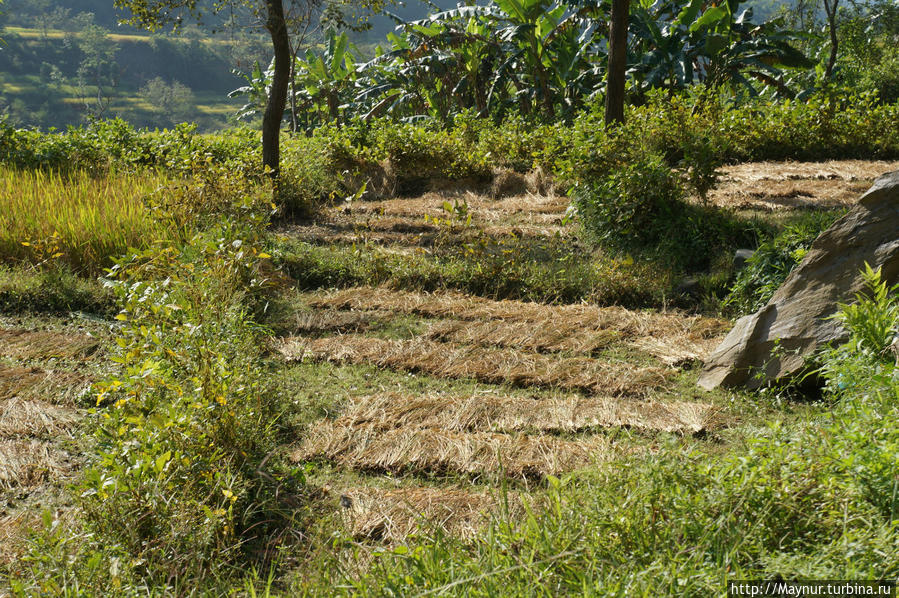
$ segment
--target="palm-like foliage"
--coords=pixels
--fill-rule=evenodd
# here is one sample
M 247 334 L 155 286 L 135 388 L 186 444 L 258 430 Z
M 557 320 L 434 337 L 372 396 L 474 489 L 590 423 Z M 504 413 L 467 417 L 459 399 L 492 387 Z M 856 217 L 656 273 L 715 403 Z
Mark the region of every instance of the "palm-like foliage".
M 445 120 L 455 111 L 474 107 L 482 116 L 514 107 L 526 114 L 541 112 L 551 118 L 559 108 L 572 107 L 593 91 L 602 74 L 593 64 L 603 53 L 596 23 L 573 11 L 566 4 L 548 0 L 497 0 L 488 6 L 467 6 L 435 14 L 424 20 L 401 24 L 399 34 L 390 35 L 392 47 L 362 68 L 365 83 L 357 99 L 365 103 L 375 96 L 380 99 L 372 104 L 369 114 L 392 113 L 408 110 Z
M 375 58 L 358 65 L 346 36 L 329 29 L 322 49 L 308 51 L 295 62 L 294 103 L 308 127 L 354 117 L 371 118 L 384 115 L 405 120 L 428 118 L 448 125 L 458 113 L 474 109 L 479 115 L 499 117 L 510 110 L 547 119 L 570 118 L 590 97 L 604 91 L 608 28 L 604 5 L 593 0 L 493 0 L 485 6 L 462 6 L 411 22 L 398 21 L 397 31 L 388 35 L 389 47 L 377 49 Z M 629 47 L 629 73 L 639 94 L 653 88 L 679 89 L 697 83 L 741 85 L 754 94 L 760 86 L 772 86 L 785 95 L 791 95 L 782 79 L 784 67 L 811 67 L 812 63 L 790 45 L 797 37 L 779 29 L 776 23 L 754 25 L 751 10 L 737 11 L 742 0 L 641 0 L 632 6 Z M 262 105 L 270 75 L 257 67 L 244 87 L 232 93 L 251 97 L 241 114 L 251 114 Z
M 750 79 L 776 87 L 781 93 L 790 94 L 782 80 L 783 67 L 812 67 L 812 63 L 790 44 L 797 38 L 792 34 L 778 30 L 773 23 L 756 25 L 751 22 L 752 9 L 736 12 L 742 0 L 728 0 L 719 4 L 708 3 L 704 0 L 690 0 L 685 3 L 673 0 L 653 4 L 645 0 L 633 8 L 631 29 L 632 35 L 631 47 L 632 65 L 629 71 L 641 92 L 655 87 L 675 89 L 702 82 L 713 85 L 733 83 L 740 84 L 752 93 L 757 92 Z
M 295 100 L 298 110 L 304 113 L 308 119 L 320 123 L 340 120 L 342 107 L 352 91 L 357 72 L 357 67 L 348 38 L 346 33 L 337 34 L 332 28 L 326 32 L 326 44 L 320 52 L 308 48 L 303 58 L 297 58 L 295 66 Z

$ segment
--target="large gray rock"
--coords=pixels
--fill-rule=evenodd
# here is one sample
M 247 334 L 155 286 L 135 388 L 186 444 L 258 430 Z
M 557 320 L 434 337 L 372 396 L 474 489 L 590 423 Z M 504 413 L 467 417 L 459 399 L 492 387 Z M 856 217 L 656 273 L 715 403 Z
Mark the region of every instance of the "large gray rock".
M 699 380 L 700 387 L 711 389 L 720 385 L 756 388 L 794 375 L 803 370 L 808 356 L 824 344 L 846 340 L 846 332 L 838 322 L 828 318 L 836 312 L 838 302 L 848 303 L 863 286 L 859 273 L 867 262 L 874 268 L 881 268 L 883 277 L 890 285 L 899 281 L 899 170 L 880 177 L 851 210 L 817 238 L 804 259 L 789 276 L 767 304 L 756 313 L 742 318 L 708 359 Z

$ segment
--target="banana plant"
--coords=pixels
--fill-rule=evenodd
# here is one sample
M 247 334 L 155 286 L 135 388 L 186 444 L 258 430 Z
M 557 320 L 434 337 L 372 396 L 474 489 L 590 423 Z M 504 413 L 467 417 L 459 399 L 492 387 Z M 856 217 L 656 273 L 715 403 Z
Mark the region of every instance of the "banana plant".
M 244 78 L 247 84 L 228 93 L 229 98 L 244 96 L 247 102 L 236 112 L 236 117 L 240 120 L 250 120 L 262 114 L 266 106 L 274 70 L 273 63 L 263 72 L 258 60 L 249 74 L 240 71 L 236 69 L 232 70 L 233 75 Z
M 362 68 L 361 88 L 356 101 L 369 102 L 369 115 L 409 112 L 447 120 L 453 112 L 473 107 L 482 115 L 500 113 L 513 106 L 527 114 L 541 113 L 551 119 L 559 107 L 567 114 L 595 89 L 603 74 L 591 61 L 601 56 L 600 28 L 581 11 L 572 11 L 567 4 L 551 0 L 496 0 L 487 6 L 464 6 L 434 14 L 423 20 L 399 24 L 400 33 L 391 35 L 392 48 Z
M 752 94 L 757 93 L 751 79 L 765 86 L 774 86 L 781 94 L 792 94 L 783 82 L 783 69 L 791 67 L 809 68 L 813 63 L 791 45 L 798 36 L 780 30 L 771 22 L 760 25 L 752 23 L 752 8 L 737 12 L 742 0 L 729 0 L 713 5 L 703 0 L 669 0 L 658 5 L 645 0 L 633 8 L 631 22 L 632 41 L 630 51 L 632 60 L 629 72 L 640 91 L 656 88 L 677 89 L 702 82 L 712 85 L 735 83 L 743 86 Z
M 295 100 L 298 108 L 315 114 L 319 124 L 330 121 L 341 121 L 341 107 L 351 98 L 357 73 L 357 66 L 347 34 L 343 32 L 338 35 L 332 27 L 326 31 L 326 43 L 322 50 L 307 49 L 303 58 L 298 57 L 294 66 L 295 80 Z

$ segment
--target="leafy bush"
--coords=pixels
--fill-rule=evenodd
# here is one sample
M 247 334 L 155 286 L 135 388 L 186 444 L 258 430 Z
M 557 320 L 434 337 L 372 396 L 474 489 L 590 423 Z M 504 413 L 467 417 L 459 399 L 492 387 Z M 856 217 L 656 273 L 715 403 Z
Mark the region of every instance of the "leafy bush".
M 583 221 L 595 236 L 601 240 L 637 246 L 658 243 L 682 205 L 684 191 L 676 174 L 657 156 L 650 155 L 631 163 L 626 164 L 594 184 L 587 183 L 575 191 L 575 201 Z
M 605 177 L 579 184 L 574 190 L 573 197 L 582 223 L 590 235 L 603 245 L 621 250 L 653 257 L 663 256 L 676 268 L 695 270 L 706 268 L 724 251 L 753 239 L 757 225 L 751 222 L 743 222 L 716 208 L 690 204 L 685 201 L 685 193 L 681 177 L 658 156 L 648 155 L 622 165 Z
M 240 231 L 221 227 L 197 238 L 181 252 L 170 249 L 135 255 L 118 263 L 113 272 L 123 311 L 116 317 L 124 322 L 118 341 L 120 349 L 113 361 L 121 365 L 119 374 L 99 385 L 98 405 L 109 406 L 99 413 L 97 432 L 100 450 L 95 465 L 86 472 L 82 497 L 88 519 L 105 540 L 140 560 L 147 574 L 167 579 L 184 576 L 201 578 L 237 558 L 242 543 L 253 540 L 245 532 L 255 526 L 254 535 L 264 531 L 253 518 L 259 513 L 260 488 L 269 483 L 255 470 L 274 445 L 273 425 L 278 417 L 256 357 L 259 345 L 245 301 L 265 279 L 259 271 L 259 256 Z
M 790 224 L 778 235 L 761 243 L 753 255 L 747 260 L 745 268 L 739 272 L 733 285 L 723 305 L 739 314 L 752 313 L 767 303 L 789 274 L 803 259 L 812 243 L 821 232 L 833 224 L 839 214 L 832 212 L 811 212 L 797 222 Z
M 168 244 L 139 251 L 117 261 L 109 273 L 121 310 L 115 318 L 121 322 L 111 377 L 95 386 L 97 408 L 93 414 L 96 451 L 80 483 L 81 526 L 87 535 L 66 541 L 55 528 L 47 529 L 15 574 L 24 594 L 48 592 L 54 587 L 93 583 L 97 595 L 113 593 L 129 579 L 164 588 L 181 579 L 205 586 L 232 574 L 235 563 L 268 566 L 279 544 L 293 537 L 296 529 L 297 491 L 303 480 L 270 458 L 282 441 L 277 435 L 281 409 L 260 361 L 261 329 L 254 323 L 265 308 L 271 271 L 267 255 L 258 249 L 267 221 L 264 214 L 249 210 L 224 217 L 182 246 Z M 106 578 L 96 577 L 96 561 L 114 558 L 115 570 Z

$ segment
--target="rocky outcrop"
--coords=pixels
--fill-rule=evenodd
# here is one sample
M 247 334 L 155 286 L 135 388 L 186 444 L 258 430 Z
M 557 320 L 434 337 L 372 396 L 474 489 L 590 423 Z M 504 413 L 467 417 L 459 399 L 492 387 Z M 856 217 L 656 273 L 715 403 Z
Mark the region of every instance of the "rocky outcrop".
M 754 388 L 791 377 L 804 369 L 808 357 L 818 348 L 828 343 L 845 340 L 845 330 L 831 317 L 836 311 L 838 302 L 849 302 L 863 288 L 859 274 L 866 262 L 876 269 L 881 267 L 883 279 L 892 284 L 899 282 L 899 171 L 881 176 L 851 210 L 817 238 L 805 258 L 789 276 L 767 304 L 754 314 L 741 318 L 726 338 L 708 359 L 699 380 L 699 385 L 707 390 L 722 385 Z

